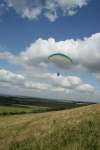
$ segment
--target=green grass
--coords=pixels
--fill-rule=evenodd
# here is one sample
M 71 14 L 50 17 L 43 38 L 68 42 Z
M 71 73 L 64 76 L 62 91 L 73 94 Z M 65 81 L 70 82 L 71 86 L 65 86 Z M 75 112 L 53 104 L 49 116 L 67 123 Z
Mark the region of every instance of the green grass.
M 97 105 L 93 105 L 76 108 L 68 110 L 48 112 L 47 113 L 27 114 L 20 115 L 0 116 L 0 150 L 99 150 L 100 148 L 100 106 L 99 104 Z
M 1 106 L 0 107 L 0 115 L 11 115 L 20 114 L 31 113 L 35 113 L 44 112 L 52 110 L 53 109 L 49 107 L 37 106 L 32 105 L 34 106 L 26 105 L 27 106 L 23 105 L 14 105 L 10 106 L 12 105 L 5 106 L 7 105 L 3 105 Z

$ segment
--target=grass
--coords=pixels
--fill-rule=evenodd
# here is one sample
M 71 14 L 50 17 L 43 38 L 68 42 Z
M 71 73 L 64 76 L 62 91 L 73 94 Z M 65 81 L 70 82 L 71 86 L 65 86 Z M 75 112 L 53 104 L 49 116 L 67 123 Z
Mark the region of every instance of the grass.
M 0 150 L 99 150 L 100 148 L 100 105 L 98 104 L 96 105 L 91 105 L 78 108 L 76 108 L 68 110 L 56 111 L 41 113 L 33 114 L 29 114 L 4 116 L 0 116 Z
M 79 107 L 78 105 L 74 104 L 67 104 L 66 106 L 64 105 L 55 105 L 57 104 L 49 106 L 49 103 L 46 107 L 44 104 L 35 105 L 34 103 L 33 105 L 31 104 L 32 105 L 26 104 L 28 105 L 24 104 L 23 105 L 21 104 L 0 104 L 0 115 L 14 115 L 19 114 L 34 113 L 39 113 L 51 111 L 57 111 L 67 109 L 76 108 L 74 107 Z
M 0 108 L 0 115 L 10 115 L 21 114 L 30 113 L 34 113 L 45 112 L 50 111 L 54 108 L 49 107 L 37 106 L 32 105 L 34 106 L 26 105 L 20 105 L 16 104 L 18 105 L 11 105 L 13 106 L 9 105 L 1 105 Z

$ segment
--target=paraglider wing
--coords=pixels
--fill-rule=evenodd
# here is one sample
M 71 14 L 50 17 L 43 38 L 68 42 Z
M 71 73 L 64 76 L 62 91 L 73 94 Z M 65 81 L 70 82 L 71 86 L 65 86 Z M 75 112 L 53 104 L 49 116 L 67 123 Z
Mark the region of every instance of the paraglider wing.
M 64 54 L 60 53 L 56 53 L 51 55 L 48 57 L 48 60 L 55 64 L 57 66 L 64 69 L 68 69 L 68 64 L 71 64 L 72 63 L 72 59 L 68 56 Z M 60 76 L 60 74 L 58 71 L 57 76 Z
M 72 59 L 68 56 L 64 54 L 60 53 L 56 53 L 51 55 L 48 57 L 49 60 L 59 66 L 62 66 L 63 67 L 69 64 L 70 63 L 72 63 Z

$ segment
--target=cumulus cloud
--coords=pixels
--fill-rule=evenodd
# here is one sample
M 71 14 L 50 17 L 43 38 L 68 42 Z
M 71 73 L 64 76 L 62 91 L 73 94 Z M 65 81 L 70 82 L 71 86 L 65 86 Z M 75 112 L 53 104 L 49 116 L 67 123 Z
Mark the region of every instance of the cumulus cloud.
M 26 88 L 36 90 L 44 90 L 48 89 L 48 84 L 39 83 L 35 82 L 37 83 L 31 81 L 26 77 L 21 74 L 14 73 L 10 71 L 4 69 L 0 69 L 0 86 L 17 86 L 21 88 Z
M 54 53 L 59 52 L 63 53 L 71 57 L 73 61 L 73 64 L 68 69 L 69 65 L 63 66 L 64 69 L 78 70 L 82 70 L 82 69 L 89 72 L 100 72 L 100 43 L 99 45 L 100 39 L 100 33 L 97 33 L 91 36 L 92 37 L 85 38 L 81 40 L 76 40 L 72 39 L 63 41 L 60 41 L 56 42 L 55 39 L 51 38 L 50 38 L 47 40 L 40 39 L 35 42 L 28 48 L 23 52 L 22 51 L 20 55 L 21 59 L 21 60 L 25 60 L 23 61 L 28 64 L 28 63 L 33 65 L 36 61 L 36 64 L 45 63 L 47 63 L 48 60 L 47 59 L 49 55 Z
M 95 88 L 91 85 L 89 84 L 84 84 L 80 85 L 75 89 L 81 92 L 86 92 L 90 94 L 91 93 L 92 94 L 96 92 Z
M 96 73 L 96 79 L 100 81 L 100 73 Z
M 62 69 L 65 71 L 75 71 L 80 72 L 78 71 L 90 72 L 96 74 L 96 78 L 100 80 L 100 33 L 96 33 L 89 37 L 84 38 L 80 40 L 68 39 L 64 41 L 55 41 L 55 39 L 51 38 L 47 40 L 41 39 L 41 38 L 32 43 L 31 45 L 24 50 L 19 53 L 19 54 L 15 55 L 6 51 L 1 51 L 0 54 L 0 59 L 3 60 L 8 61 L 9 63 L 22 65 L 22 69 L 17 73 L 13 73 L 9 71 L 5 70 L 1 70 L 0 79 L 0 87 L 5 86 L 12 85 L 17 86 L 25 90 L 29 89 L 35 91 L 41 91 L 39 92 L 45 91 L 61 93 L 69 93 L 73 91 L 77 93 L 89 93 L 92 95 L 98 93 L 95 87 L 90 84 L 91 83 L 84 82 L 77 76 L 67 76 L 65 77 L 61 75 L 58 78 L 57 75 L 53 73 L 55 72 L 56 73 L 55 69 L 60 69 Z M 60 52 L 65 54 L 72 58 L 73 62 L 72 65 L 68 65 L 60 67 L 58 64 L 58 68 L 56 68 L 56 64 L 51 65 L 51 64 L 52 63 L 48 61 L 48 56 L 56 52 Z M 51 66 L 51 70 L 49 70 Z
M 41 14 L 42 15 L 46 17 L 51 21 L 53 22 L 54 21 L 58 18 L 58 13 L 59 15 L 58 11 L 60 8 L 60 12 L 61 11 L 63 15 L 67 15 L 72 16 L 76 14 L 79 8 L 83 8 L 81 7 L 88 5 L 89 0 L 43 0 L 45 1 L 41 0 L 5 0 L 6 4 L 7 2 L 8 8 L 13 8 L 20 16 L 21 14 L 21 17 L 30 19 L 30 20 L 38 18 Z
M 53 87 L 55 91 L 64 91 L 62 90 L 66 91 L 70 91 L 68 92 L 72 91 L 77 92 L 77 91 L 79 92 L 91 94 L 96 93 L 96 88 L 90 84 L 84 83 L 79 77 L 75 76 L 67 76 L 65 77 L 61 75 L 60 74 L 59 79 L 56 74 L 48 74 L 48 79 L 51 80 L 52 87 Z
M 4 82 L 5 83 L 6 82 L 12 84 L 21 84 L 24 80 L 24 76 L 19 74 L 13 73 L 9 71 L 4 69 L 0 69 L 0 84 Z
M 4 51 L 0 51 L 0 60 L 8 60 L 9 61 L 13 59 L 14 57 L 10 52 Z
M 46 18 L 47 17 L 51 22 L 54 22 L 58 17 L 57 12 L 55 11 L 51 11 L 47 12 L 44 14 Z
M 61 88 L 60 87 L 67 89 L 68 87 L 68 89 L 72 89 L 77 88 L 75 87 L 81 84 L 81 79 L 80 78 L 75 76 L 69 76 L 65 77 L 61 76 L 63 75 L 59 76 L 59 79 L 55 73 L 54 75 L 50 75 L 50 77 L 48 74 L 48 80 L 49 78 L 52 82 L 53 86 Z
M 31 66 L 32 67 L 47 68 L 50 63 L 48 60 L 48 56 L 51 54 L 58 52 L 64 53 L 65 54 L 72 58 L 73 62 L 71 65 L 66 65 L 60 66 L 64 69 L 76 71 L 75 70 L 79 71 L 82 70 L 89 72 L 95 73 L 99 73 L 100 71 L 100 33 L 96 33 L 89 37 L 79 40 L 69 39 L 64 41 L 60 41 L 56 42 L 55 39 L 51 38 L 47 39 L 49 40 L 39 39 L 34 42 L 27 48 L 18 55 L 16 56 L 8 52 L 0 52 L 0 59 L 4 59 L 10 62 L 10 63 L 14 63 L 17 64 L 17 63 L 25 65 L 29 67 Z M 60 67 L 58 63 L 59 69 Z
M 46 91 L 46 90 L 50 92 L 50 91 L 57 92 L 64 92 L 69 91 L 69 92 L 73 90 L 74 92 L 77 91 L 83 92 L 86 93 L 95 93 L 96 91 L 95 87 L 89 84 L 85 84 L 79 77 L 75 76 L 66 76 L 68 77 L 60 76 L 59 78 L 55 75 L 57 74 L 43 74 L 45 75 L 41 77 L 42 79 L 42 83 L 38 76 L 37 77 L 38 81 L 34 80 L 34 78 L 32 79 L 29 78 L 25 75 L 14 73 L 10 71 L 4 69 L 0 69 L 0 87 L 4 87 L 2 86 L 8 87 L 12 87 L 13 85 L 13 89 L 15 87 L 21 88 L 25 90 L 27 89 L 29 90 L 38 91 L 43 92 L 41 91 Z
M 41 90 L 48 90 L 49 89 L 49 85 L 45 83 L 38 83 L 28 82 L 28 81 L 24 84 L 25 86 L 25 88 L 30 89 L 43 91 Z

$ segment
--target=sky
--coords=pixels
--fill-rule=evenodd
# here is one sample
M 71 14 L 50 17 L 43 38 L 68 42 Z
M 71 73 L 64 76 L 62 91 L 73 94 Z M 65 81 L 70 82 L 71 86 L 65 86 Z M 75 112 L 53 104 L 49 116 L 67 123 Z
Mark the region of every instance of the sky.
M 57 99 L 64 100 L 72 100 L 87 101 L 100 102 L 100 1 L 98 0 L 0 0 L 0 94 L 20 95 L 27 96 Z M 48 60 L 48 56 L 55 53 L 60 53 L 64 54 L 68 56 L 73 60 L 73 64 L 63 65 L 61 68 L 60 64 L 56 65 Z M 57 76 L 57 72 L 60 72 L 60 77 Z

